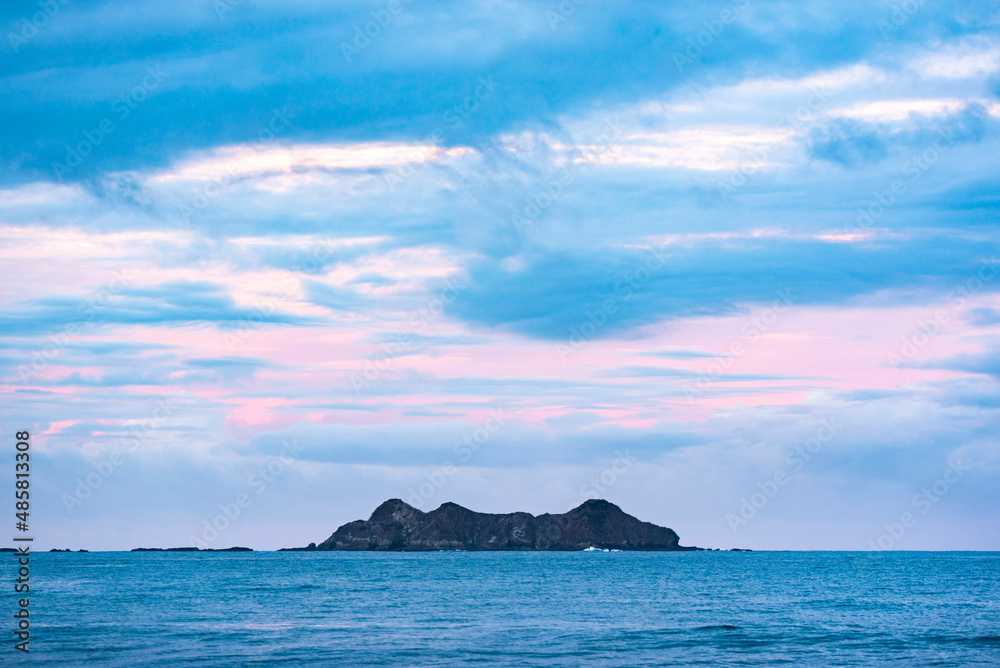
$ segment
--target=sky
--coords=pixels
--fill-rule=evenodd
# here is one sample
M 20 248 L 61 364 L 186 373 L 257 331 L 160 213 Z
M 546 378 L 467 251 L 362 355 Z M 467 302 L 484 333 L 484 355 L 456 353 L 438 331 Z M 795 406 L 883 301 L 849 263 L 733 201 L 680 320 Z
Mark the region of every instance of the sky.
M 31 433 L 31 531 L 37 548 L 120 549 L 181 546 L 277 548 L 317 542 L 394 496 L 428 511 L 449 500 L 481 512 L 565 512 L 589 498 L 606 498 L 636 517 L 675 529 L 683 544 L 714 548 L 872 550 L 1000 550 L 1000 6 L 993 2 L 853 1 L 608 2 L 155 0 L 126 3 L 45 0 L 4 3 L 0 16 L 0 428 L 7 481 L 13 480 L 15 432 Z M 3 494 L 0 509 L 13 515 L 13 495 Z

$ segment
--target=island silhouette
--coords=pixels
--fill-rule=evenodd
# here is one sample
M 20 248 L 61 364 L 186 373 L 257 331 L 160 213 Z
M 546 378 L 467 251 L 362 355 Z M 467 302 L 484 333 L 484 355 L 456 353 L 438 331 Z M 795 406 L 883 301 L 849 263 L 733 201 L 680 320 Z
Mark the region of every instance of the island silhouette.
M 534 516 L 526 512 L 503 514 L 479 513 L 450 502 L 426 513 L 394 497 L 377 507 L 368 520 L 358 520 L 342 525 L 325 541 L 282 551 L 428 551 L 451 550 L 486 551 L 577 551 L 589 549 L 644 551 L 695 551 L 701 548 L 680 545 L 678 534 L 671 529 L 640 520 L 622 511 L 620 507 L 603 499 L 592 499 L 563 514 L 545 514 Z

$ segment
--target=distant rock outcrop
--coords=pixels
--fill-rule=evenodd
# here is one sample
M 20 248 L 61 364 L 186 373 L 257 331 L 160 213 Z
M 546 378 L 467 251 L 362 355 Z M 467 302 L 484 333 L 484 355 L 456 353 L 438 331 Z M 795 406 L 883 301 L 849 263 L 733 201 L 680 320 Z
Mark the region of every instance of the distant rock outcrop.
M 537 517 L 525 512 L 502 514 L 477 513 L 453 503 L 446 503 L 431 512 L 423 512 L 398 499 L 391 499 L 380 505 L 367 521 L 358 520 L 339 527 L 330 538 L 316 546 L 292 549 L 296 551 L 365 550 L 392 551 L 477 550 L 513 550 L 576 551 L 590 548 L 641 551 L 664 551 L 697 550 L 701 548 L 679 546 L 678 536 L 672 529 L 640 521 L 606 500 L 589 500 L 565 514 L 542 514 Z
M 135 552 L 252 552 L 252 548 L 244 547 L 216 548 L 180 547 L 172 548 L 135 548 L 130 551 Z

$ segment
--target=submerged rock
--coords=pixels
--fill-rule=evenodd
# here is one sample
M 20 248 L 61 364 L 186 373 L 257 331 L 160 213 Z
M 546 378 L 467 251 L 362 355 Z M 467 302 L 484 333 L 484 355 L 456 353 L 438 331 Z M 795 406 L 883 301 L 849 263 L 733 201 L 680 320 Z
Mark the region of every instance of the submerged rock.
M 398 499 L 390 499 L 379 506 L 367 521 L 359 520 L 342 525 L 330 538 L 313 548 L 318 551 L 341 550 L 414 551 L 453 550 L 530 550 L 573 551 L 591 548 L 614 550 L 655 551 L 697 550 L 701 548 L 680 546 L 678 536 L 673 530 L 638 520 L 607 500 L 589 500 L 565 514 L 542 514 L 537 517 L 525 512 L 502 514 L 477 513 L 453 503 L 446 503 L 431 512 L 423 512 Z

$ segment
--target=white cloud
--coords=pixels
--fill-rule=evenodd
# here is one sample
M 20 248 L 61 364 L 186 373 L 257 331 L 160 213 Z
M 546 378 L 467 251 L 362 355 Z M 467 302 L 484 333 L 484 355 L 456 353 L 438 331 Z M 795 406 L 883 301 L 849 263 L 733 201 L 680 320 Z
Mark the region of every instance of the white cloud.
M 964 44 L 954 46 L 918 57 L 910 63 L 910 68 L 919 75 L 929 78 L 964 79 L 986 76 L 1000 70 L 1000 47 L 993 45 L 973 44 Z

